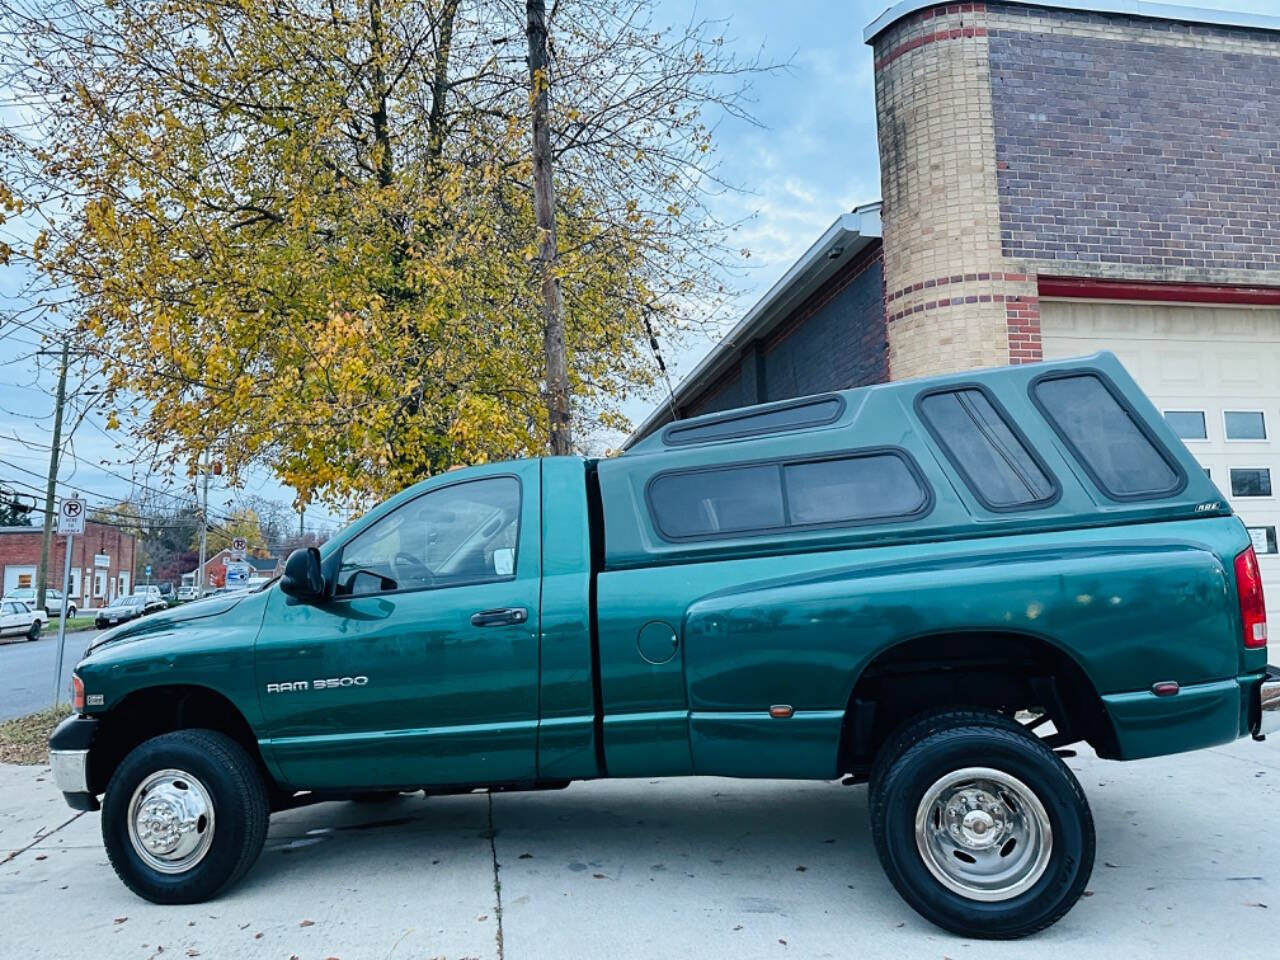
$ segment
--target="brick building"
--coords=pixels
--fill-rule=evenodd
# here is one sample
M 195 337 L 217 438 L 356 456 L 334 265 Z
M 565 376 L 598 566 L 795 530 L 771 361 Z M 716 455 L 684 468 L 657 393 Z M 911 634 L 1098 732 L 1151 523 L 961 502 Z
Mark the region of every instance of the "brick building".
M 129 593 L 135 579 L 135 538 L 117 527 L 87 520 L 84 535 L 76 536 L 72 545 L 71 586 L 69 596 L 81 611 L 107 605 L 116 596 Z M 41 554 L 41 529 L 37 527 L 0 527 L 0 571 L 5 592 L 22 587 L 35 587 Z M 51 541 L 47 585 L 61 590 L 64 570 L 66 538 L 55 534 Z
M 656 409 L 628 440 L 628 445 L 673 419 L 750 403 L 894 379 L 1112 350 L 1124 361 L 1251 527 L 1271 596 L 1280 601 L 1279 504 L 1272 490 L 1272 472 L 1280 470 L 1280 18 L 1117 0 L 1030 0 L 958 3 L 903 0 L 864 29 L 874 65 L 883 203 L 855 210 L 855 234 L 825 235 L 679 387 L 674 402 Z

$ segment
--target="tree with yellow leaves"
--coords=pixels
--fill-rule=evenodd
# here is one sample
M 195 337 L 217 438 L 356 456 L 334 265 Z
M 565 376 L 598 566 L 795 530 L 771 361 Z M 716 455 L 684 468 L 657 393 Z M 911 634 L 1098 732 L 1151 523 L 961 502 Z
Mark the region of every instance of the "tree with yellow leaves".
M 204 453 L 223 463 L 232 483 L 252 464 L 266 464 L 307 500 L 359 506 L 450 465 L 545 452 L 549 436 L 538 230 L 534 217 L 523 8 L 503 0 L 0 0 L 7 88 L 28 105 L 27 120 L 0 134 L 0 196 L 34 237 L 4 254 L 43 279 L 42 309 L 71 311 L 118 407 L 140 396 L 138 432 L 191 470 Z M 720 301 L 730 230 L 706 208 L 717 181 L 707 112 L 744 116 L 742 82 L 761 66 L 727 54 L 714 24 L 696 22 L 675 31 L 654 24 L 650 0 L 567 0 L 547 13 L 550 147 L 555 161 L 555 282 L 562 297 L 569 384 L 578 421 L 623 427 L 617 404 L 655 381 L 646 323 L 670 338 Z

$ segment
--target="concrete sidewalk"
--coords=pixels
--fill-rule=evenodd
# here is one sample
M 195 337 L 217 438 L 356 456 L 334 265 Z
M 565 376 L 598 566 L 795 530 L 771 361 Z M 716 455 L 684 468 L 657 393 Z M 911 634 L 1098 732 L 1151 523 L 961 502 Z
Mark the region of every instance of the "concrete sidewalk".
M 1030 943 L 965 942 L 925 923 L 900 900 L 879 869 L 866 825 L 866 790 L 823 783 L 707 779 L 586 783 L 555 792 L 429 798 L 419 795 L 380 805 L 324 804 L 276 815 L 262 859 L 242 884 L 217 901 L 190 907 L 157 907 L 132 896 L 115 878 L 101 847 L 97 814 L 76 815 L 62 804 L 44 768 L 0 766 L 0 958 L 278 958 L 362 960 L 393 958 L 712 958 L 1027 958 L 1134 958 L 1274 957 L 1280 911 L 1280 842 L 1275 827 L 1280 801 L 1280 742 L 1240 742 L 1226 748 L 1131 764 L 1106 763 L 1089 756 L 1069 761 L 1090 797 L 1098 829 L 1098 859 L 1088 894 L 1066 918 Z

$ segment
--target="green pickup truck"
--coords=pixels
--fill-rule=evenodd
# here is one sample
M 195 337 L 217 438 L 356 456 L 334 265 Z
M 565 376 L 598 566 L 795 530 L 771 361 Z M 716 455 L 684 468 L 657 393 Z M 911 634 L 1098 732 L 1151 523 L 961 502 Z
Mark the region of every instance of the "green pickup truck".
M 1011 938 L 1037 932 L 1063 915 L 1083 892 L 1094 862 L 1094 828 L 1083 790 L 1061 757 L 1082 740 L 1102 757 L 1126 761 L 1263 736 L 1262 686 L 1268 676 L 1265 611 L 1257 562 L 1242 522 L 1115 358 L 1100 356 L 870 387 L 677 421 L 617 459 L 553 458 L 489 464 L 433 477 L 389 500 L 322 547 L 291 554 L 282 579 L 259 591 L 215 597 L 124 625 L 99 637 L 75 670 L 73 715 L 50 738 L 54 780 L 75 809 L 99 809 L 106 852 L 125 885 L 155 903 L 192 903 L 215 896 L 242 877 L 260 855 L 270 812 L 309 802 L 414 790 L 549 789 L 592 778 L 694 775 L 868 781 L 872 835 L 883 867 L 902 896 L 928 920 L 964 936 Z

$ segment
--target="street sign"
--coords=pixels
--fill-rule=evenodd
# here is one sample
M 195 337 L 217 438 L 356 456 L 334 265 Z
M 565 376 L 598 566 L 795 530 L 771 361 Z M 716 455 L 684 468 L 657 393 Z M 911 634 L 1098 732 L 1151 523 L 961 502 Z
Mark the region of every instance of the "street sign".
M 145 564 L 144 573 L 145 576 L 150 577 L 152 572 L 152 568 L 150 564 L 146 565 Z
M 225 585 L 228 590 L 246 589 L 252 572 L 250 565 L 246 563 L 233 562 L 227 566 Z
M 77 497 L 72 497 L 63 500 L 59 506 L 57 534 L 62 535 L 80 535 L 84 533 L 85 526 L 86 506 L 85 501 Z
M 58 515 L 58 534 L 67 536 L 64 552 L 64 566 L 55 668 L 53 706 L 57 707 L 62 693 L 61 680 L 65 655 L 65 642 L 70 584 L 72 550 L 75 536 L 83 534 L 85 527 L 86 506 L 85 501 L 77 497 L 63 499 L 59 506 Z
M 247 548 L 247 540 L 243 537 L 234 537 L 231 542 L 231 554 L 233 560 L 241 561 L 245 559 Z

